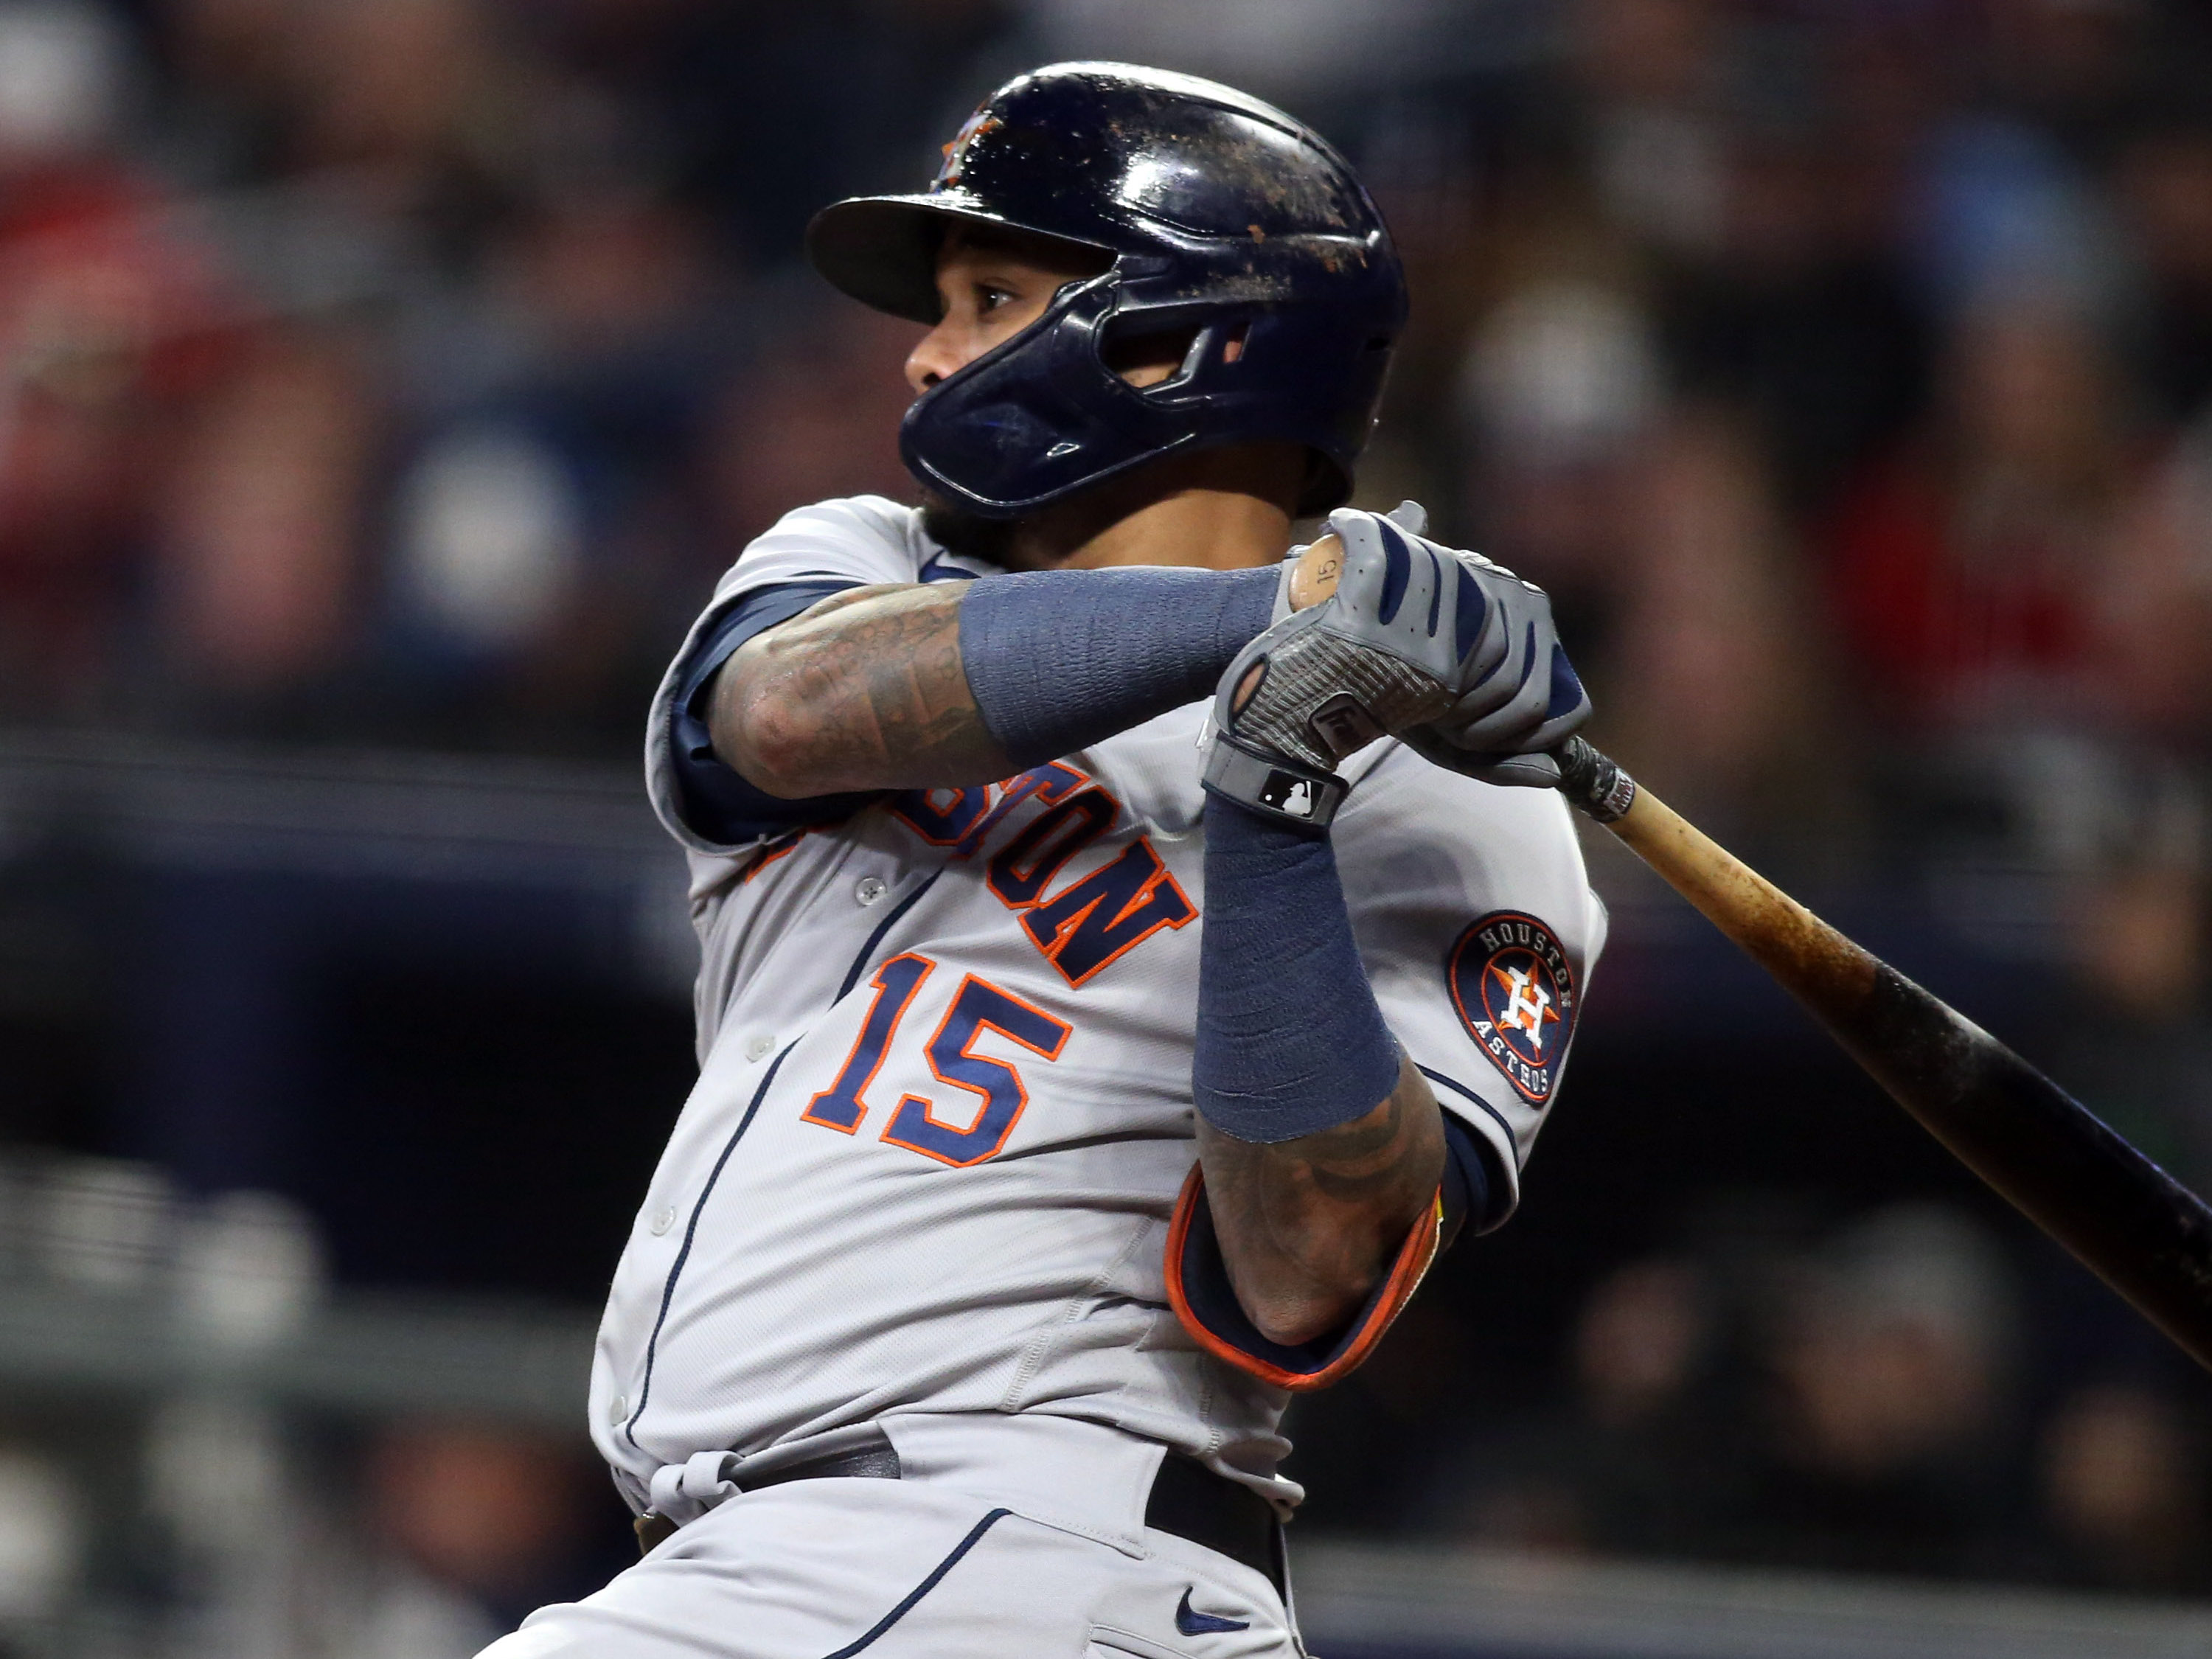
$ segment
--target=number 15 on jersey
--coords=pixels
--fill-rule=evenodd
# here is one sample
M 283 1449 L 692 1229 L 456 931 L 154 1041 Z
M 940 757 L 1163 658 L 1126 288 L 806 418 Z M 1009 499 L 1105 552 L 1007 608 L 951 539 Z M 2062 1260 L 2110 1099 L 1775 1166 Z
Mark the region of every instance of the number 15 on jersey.
M 1000 1152 L 1028 1103 L 1028 1091 L 1015 1065 L 975 1050 L 988 1036 L 1003 1038 L 1048 1062 L 1057 1059 L 1073 1028 L 1001 988 L 971 975 L 964 977 L 946 1012 L 921 1051 L 930 1073 L 941 1085 L 974 1098 L 965 1122 L 958 1121 L 964 1102 L 940 1095 L 939 1101 L 916 1093 L 903 1094 L 881 1128 L 880 1139 L 957 1168 L 980 1164 Z M 885 962 L 871 979 L 873 995 L 853 1048 L 830 1085 L 811 1098 L 804 1120 L 848 1134 L 857 1133 L 872 1109 L 865 1097 L 897 1041 L 901 1022 L 937 963 L 924 956 L 907 952 Z

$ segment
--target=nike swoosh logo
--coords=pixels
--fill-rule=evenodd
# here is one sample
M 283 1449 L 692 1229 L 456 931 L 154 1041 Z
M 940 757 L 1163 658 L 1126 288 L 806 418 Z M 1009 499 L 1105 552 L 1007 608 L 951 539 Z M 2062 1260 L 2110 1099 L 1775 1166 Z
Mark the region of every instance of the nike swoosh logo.
M 1194 1611 L 1190 1604 L 1191 1589 L 1186 1589 L 1176 1611 L 1175 1622 L 1178 1632 L 1186 1637 L 1241 1631 L 1249 1628 L 1249 1622 L 1228 1619 Z

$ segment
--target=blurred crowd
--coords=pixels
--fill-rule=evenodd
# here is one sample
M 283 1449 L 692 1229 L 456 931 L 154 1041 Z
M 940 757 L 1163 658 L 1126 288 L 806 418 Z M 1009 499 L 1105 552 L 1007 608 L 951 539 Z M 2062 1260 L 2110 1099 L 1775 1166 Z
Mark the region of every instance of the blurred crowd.
M 2212 27 L 2179 0 L 1412 0 L 1359 11 L 1288 0 L 834 0 L 800 9 L 724 0 L 6 0 L 0 21 L 0 719 L 84 726 L 606 756 L 631 753 L 646 692 L 717 571 L 782 509 L 828 495 L 910 491 L 894 451 L 908 329 L 828 294 L 797 258 L 808 213 L 845 191 L 919 184 L 963 110 L 1010 70 L 1057 55 L 1124 56 L 1225 75 L 1314 118 L 1363 167 L 1408 253 L 1416 308 L 1364 484 L 1370 502 L 1423 498 L 1443 529 L 1543 580 L 1558 596 L 1611 749 L 1717 830 L 1812 868 L 1935 867 L 1942 897 L 1997 934 L 2042 903 L 2075 968 L 2133 1018 L 2177 1018 L 2198 981 L 2212 541 Z
M 1057 54 L 1121 55 L 1225 75 L 1316 119 L 1362 165 L 1408 252 L 1416 310 L 1364 483 L 1369 501 L 1424 498 L 1445 528 L 1546 582 L 1559 599 L 1613 749 L 1719 829 L 1833 860 L 1917 855 L 2064 873 L 2078 964 L 2136 1009 L 2172 1010 L 2195 985 L 2212 538 L 2212 40 L 2195 7 L 2144 0 L 1395 0 L 1379 10 L 1235 0 L 840 0 L 799 9 L 723 0 L 7 0 L 0 26 L 0 714 L 15 720 L 604 755 L 631 750 L 645 690 L 718 569 L 783 508 L 831 494 L 909 491 L 893 447 L 907 329 L 828 295 L 796 258 L 807 214 L 844 191 L 920 183 L 962 110 L 1009 70 Z
M 1314 120 L 1361 166 L 1407 254 L 1415 312 L 1363 480 L 1363 505 L 1424 500 L 1439 528 L 1547 585 L 1600 708 L 1595 736 L 1665 796 L 1792 878 L 1904 890 L 1981 948 L 2039 963 L 2051 986 L 2033 1056 L 2185 1174 L 2212 1172 L 2212 1030 L 2203 969 L 2212 695 L 2212 21 L 2184 0 L 0 0 L 0 726 L 630 758 L 651 684 L 720 569 L 784 508 L 860 490 L 909 495 L 894 443 L 911 330 L 829 294 L 797 258 L 810 212 L 843 192 L 919 185 L 968 107 L 1008 73 L 1055 57 L 1119 57 L 1220 76 Z M 2205 1588 L 2204 1425 L 2155 1364 L 2056 1370 L 2028 1362 L 2005 1262 L 1957 1215 L 1877 1213 L 1785 1250 L 1686 1247 L 1606 1278 L 1583 1311 L 1557 1410 L 1473 1446 L 1413 1512 L 1447 1531 L 1521 1542 L 2037 1576 L 2159 1590 Z M 395 1537 L 427 1470 L 500 1487 L 497 1454 L 403 1437 L 362 1462 Z
M 1318 121 L 1361 163 L 1410 255 L 1416 306 L 1365 492 L 1421 495 L 1449 526 L 1553 586 L 1603 700 L 1607 738 L 1693 806 L 1749 830 L 1999 837 L 2039 857 L 2185 866 L 2195 859 L 2212 439 L 2212 59 L 2195 8 L 2144 0 L 1395 0 L 1378 11 L 1219 0 L 842 0 L 799 9 L 724 0 L 8 0 L 0 18 L 0 702 L 10 718 L 611 753 L 632 743 L 640 690 L 717 568 L 783 507 L 839 492 L 908 489 L 892 448 L 907 331 L 831 298 L 798 269 L 798 235 L 812 208 L 847 190 L 920 183 L 959 112 L 1009 69 L 1059 53 L 1123 55 L 1227 75 Z
M 2203 1387 L 2118 1308 L 2059 1305 L 1982 1225 L 1950 1206 L 1920 1201 L 1882 1206 L 1819 1230 L 1774 1215 L 1711 1213 L 1680 1248 L 1613 1267 L 1590 1288 L 1576 1316 L 1553 1392 L 1540 1407 L 1477 1429 L 1413 1486 L 1403 1524 L 1415 1532 L 1520 1547 L 1942 1577 L 2006 1579 L 2154 1595 L 2212 1593 L 2212 1528 Z
M 0 1656 L 74 1651 L 270 1659 L 466 1659 L 542 1602 L 588 1592 L 635 1554 L 600 1474 L 580 1437 L 552 1431 L 513 1373 L 527 1346 L 505 1350 L 510 1395 L 488 1410 L 454 1392 L 468 1356 L 392 1343 L 392 1310 L 367 1311 L 384 1340 L 349 1346 L 332 1323 L 326 1249 L 309 1214 L 277 1194 L 245 1190 L 194 1199 L 155 1165 L 15 1151 L 0 1159 Z M 555 1326 L 568 1352 L 562 1383 L 589 1337 L 579 1315 Z M 364 1312 L 359 1299 L 337 1309 L 336 1326 Z

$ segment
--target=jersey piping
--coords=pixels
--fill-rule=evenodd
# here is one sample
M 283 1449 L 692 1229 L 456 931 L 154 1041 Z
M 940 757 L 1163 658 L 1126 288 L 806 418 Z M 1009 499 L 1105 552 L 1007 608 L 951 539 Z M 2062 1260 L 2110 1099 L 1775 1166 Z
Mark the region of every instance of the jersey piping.
M 701 1216 L 734 1151 L 753 1121 L 783 1062 L 801 1039 L 796 1037 L 778 1054 L 764 1074 L 740 1121 L 711 1170 L 690 1218 L 684 1241 L 665 1284 L 659 1311 L 647 1346 L 638 1404 L 623 1425 L 623 1433 L 633 1447 L 637 1446 L 635 1430 L 649 1401 L 658 1344 L 678 1280 L 693 1247 Z
M 1513 1158 L 1516 1176 L 1522 1166 L 1518 1140 L 1502 1114 L 1469 1087 L 1437 1071 L 1416 1063 L 1415 1069 L 1430 1080 L 1451 1091 L 1482 1111 L 1497 1123 Z
M 921 900 L 944 872 L 942 866 L 924 879 L 886 915 L 872 933 L 849 969 L 832 1004 L 833 1007 L 854 989 L 872 958 L 877 949 L 893 927 Z
M 764 1074 L 737 1127 L 710 1173 L 687 1224 L 685 1237 L 664 1286 L 659 1309 L 648 1344 L 638 1405 L 623 1425 L 623 1434 L 636 1447 L 635 1428 L 649 1401 L 658 1344 L 681 1274 L 692 1249 L 701 1215 L 735 1148 L 750 1127 L 784 1060 L 802 1039 L 797 1036 L 779 1053 Z M 920 900 L 942 873 L 941 868 L 923 880 L 873 930 L 848 970 L 835 1001 L 841 1001 L 852 991 L 880 944 L 896 923 Z
M 851 1659 L 877 1641 L 918 1604 L 961 1560 L 994 1525 L 1013 1512 L 1004 1507 L 992 1509 L 921 1583 L 865 1634 L 854 1642 L 826 1656 L 824 1659 Z

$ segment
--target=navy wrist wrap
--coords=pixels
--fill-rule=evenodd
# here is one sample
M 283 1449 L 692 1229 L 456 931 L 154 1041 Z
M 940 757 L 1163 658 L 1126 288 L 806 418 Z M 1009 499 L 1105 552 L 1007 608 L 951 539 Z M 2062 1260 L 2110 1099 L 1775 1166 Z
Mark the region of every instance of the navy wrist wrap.
M 1150 568 L 1044 571 L 988 576 L 975 580 L 962 598 L 959 636 L 963 669 L 984 724 L 1019 770 L 1060 757 L 1212 692 L 1236 653 L 1269 626 L 1281 575 L 1279 567 L 1227 572 Z
M 1325 837 L 1267 820 L 1222 797 L 1209 795 L 1206 804 L 1205 902 L 1193 1085 L 1195 1108 L 1212 1127 L 1241 1141 L 1273 1144 L 1337 1127 L 1369 1113 L 1393 1092 L 1399 1077 L 1400 1054 L 1374 998 L 1355 944 L 1331 845 Z

